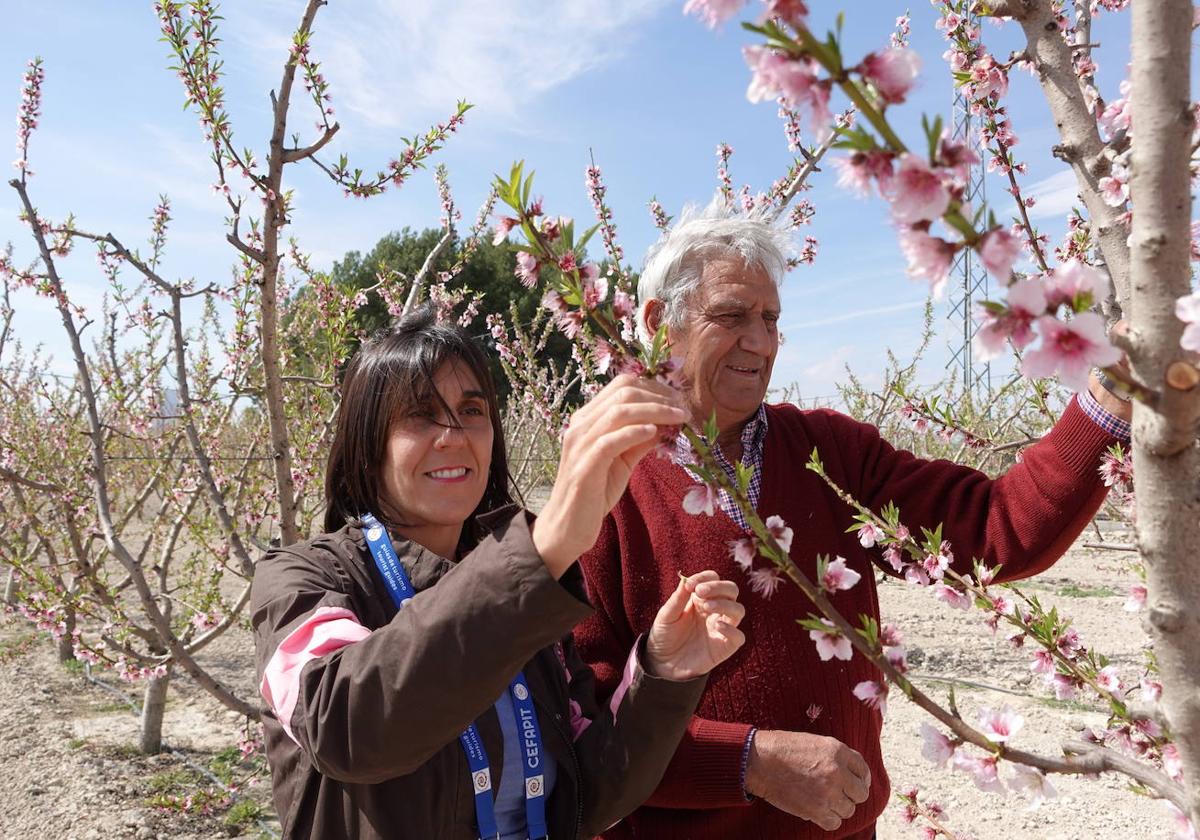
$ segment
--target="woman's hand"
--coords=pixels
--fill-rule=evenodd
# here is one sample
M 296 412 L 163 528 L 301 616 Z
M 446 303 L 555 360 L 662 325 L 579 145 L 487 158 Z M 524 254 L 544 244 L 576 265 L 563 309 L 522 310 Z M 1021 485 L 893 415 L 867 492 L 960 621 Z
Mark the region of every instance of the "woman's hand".
M 574 413 L 564 437 L 558 472 L 550 498 L 533 525 L 533 543 L 555 579 L 596 542 L 604 518 L 619 500 L 638 461 L 658 443 L 664 429 L 684 423 L 690 416 L 676 390 L 656 381 L 621 374 L 602 389 L 591 401 Z
M 745 614 L 745 607 L 737 601 L 738 589 L 736 583 L 720 579 L 715 571 L 703 571 L 681 580 L 677 588 L 660 609 L 649 632 L 646 645 L 647 668 L 652 675 L 674 680 L 685 680 L 706 674 L 737 651 L 745 641 L 745 635 L 737 628 Z

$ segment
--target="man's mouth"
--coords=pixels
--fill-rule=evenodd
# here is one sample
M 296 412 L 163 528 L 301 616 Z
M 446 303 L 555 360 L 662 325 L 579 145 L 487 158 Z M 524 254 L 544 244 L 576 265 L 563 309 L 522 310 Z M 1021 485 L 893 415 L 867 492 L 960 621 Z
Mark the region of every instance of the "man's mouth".
M 760 370 L 760 367 L 753 367 L 734 365 L 726 365 L 730 370 L 741 375 L 753 376 L 757 376 Z

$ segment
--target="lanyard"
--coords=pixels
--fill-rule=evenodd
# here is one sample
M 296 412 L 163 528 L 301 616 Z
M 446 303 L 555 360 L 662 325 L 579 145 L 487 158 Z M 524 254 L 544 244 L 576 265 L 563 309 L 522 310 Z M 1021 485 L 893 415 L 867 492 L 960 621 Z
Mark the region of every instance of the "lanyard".
M 522 766 L 524 779 L 526 820 L 528 836 L 534 840 L 548 836 L 545 818 L 545 794 L 540 731 L 532 698 L 523 674 L 519 671 L 509 686 L 519 742 L 522 746 Z M 492 785 L 488 758 L 475 724 L 471 722 L 459 737 L 471 772 L 477 821 L 481 838 L 499 837 L 499 832 L 491 791 Z M 370 513 L 362 515 L 368 547 L 397 609 L 402 608 L 416 593 L 407 574 L 400 563 L 385 527 Z

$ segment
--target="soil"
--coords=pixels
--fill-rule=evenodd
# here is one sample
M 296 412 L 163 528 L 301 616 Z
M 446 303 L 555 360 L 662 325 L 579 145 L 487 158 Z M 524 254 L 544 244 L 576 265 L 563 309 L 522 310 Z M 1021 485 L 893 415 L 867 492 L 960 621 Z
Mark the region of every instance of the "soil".
M 163 735 L 171 752 L 149 757 L 136 754 L 138 719 L 117 696 L 86 681 L 80 671 L 57 664 L 52 643 L 19 618 L 0 620 L 0 808 L 0 838 L 91 840 L 164 838 L 269 837 L 279 826 L 270 818 L 267 780 L 242 787 L 241 796 L 262 806 L 265 815 L 228 827 L 229 807 L 217 806 L 208 814 L 159 808 L 151 800 L 162 793 L 202 795 L 213 786 L 186 764 L 209 767 L 236 742 L 243 721 L 214 702 L 185 677 L 175 677 L 169 696 Z M 884 729 L 884 750 L 894 789 L 918 785 L 923 796 L 946 806 L 948 827 L 980 840 L 1124 840 L 1175 836 L 1165 805 L 1133 794 L 1119 777 L 1095 779 L 1053 778 L 1059 796 L 1030 811 L 1024 798 L 982 792 L 961 772 L 935 767 L 921 757 L 918 727 L 929 716 L 894 692 Z M 1028 668 L 1029 653 L 1014 649 L 984 626 L 977 611 L 960 612 L 933 600 L 929 593 L 888 580 L 880 586 L 883 616 L 904 631 L 915 683 L 942 700 L 952 683 L 963 716 L 971 719 L 979 708 L 1009 704 L 1026 720 L 1014 743 L 1023 748 L 1053 756 L 1084 727 L 1103 727 L 1104 715 L 1098 704 L 1055 702 Z M 1138 679 L 1146 639 L 1137 616 L 1122 609 L 1132 577 L 1119 569 L 1123 555 L 1077 547 L 1048 572 L 1022 587 L 1071 617 L 1085 643 L 1112 658 L 1125 679 Z M 204 653 L 203 663 L 245 697 L 254 697 L 252 642 L 243 627 L 225 636 Z M 879 822 L 880 840 L 918 837 L 917 827 L 903 824 L 900 804 L 892 804 Z M 137 688 L 100 674 L 129 699 L 137 699 Z M 251 809 L 244 801 L 233 814 Z

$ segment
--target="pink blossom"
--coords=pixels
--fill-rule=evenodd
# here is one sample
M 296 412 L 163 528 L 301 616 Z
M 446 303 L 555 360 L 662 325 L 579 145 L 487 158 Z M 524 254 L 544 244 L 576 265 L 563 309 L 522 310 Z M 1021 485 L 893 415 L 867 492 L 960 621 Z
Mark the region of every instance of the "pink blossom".
M 1120 89 L 1122 94 L 1121 98 L 1115 99 L 1106 106 L 1099 119 L 1099 124 L 1110 138 L 1123 131 L 1127 131 L 1131 125 L 1132 108 L 1129 97 L 1130 87 L 1130 81 L 1126 80 L 1121 83 Z
M 807 6 L 806 0 L 766 0 L 767 8 L 766 16 L 774 18 L 779 18 L 794 25 L 803 24 L 809 12 Z
M 887 190 L 893 176 L 892 154 L 881 151 L 856 152 L 850 156 L 837 158 L 833 162 L 839 173 L 838 186 L 852 190 L 858 197 L 867 197 L 870 193 L 871 187 L 874 182 L 881 194 Z
M 504 242 L 511 231 L 520 222 L 516 218 L 501 216 L 498 220 L 495 227 L 495 234 L 493 240 L 493 244 L 497 246 Z
M 904 564 L 903 555 L 901 549 L 896 545 L 889 545 L 884 549 L 883 558 L 890 564 L 894 571 L 899 573 L 903 570 Z
M 1163 747 L 1162 752 L 1163 770 L 1174 780 L 1179 781 L 1182 777 L 1182 759 L 1175 744 L 1169 743 Z
M 839 556 L 827 565 L 820 582 L 823 589 L 830 593 L 841 590 L 848 590 L 854 587 L 862 577 L 859 573 L 847 567 L 845 558 Z
M 566 313 L 568 309 L 567 305 L 561 294 L 555 290 L 551 289 L 545 292 L 541 300 L 542 306 L 556 315 L 561 315 Z
M 693 14 L 700 18 L 709 28 L 715 28 L 731 18 L 745 5 L 746 0 L 687 0 L 683 9 L 683 14 Z
M 1200 292 L 1195 292 L 1190 295 L 1177 299 L 1175 307 L 1176 317 L 1187 325 L 1181 338 L 1180 343 L 1183 349 L 1200 353 Z
M 879 709 L 881 715 L 886 716 L 886 711 L 888 690 L 886 686 L 874 681 L 862 681 L 855 686 L 852 693 L 857 698 L 869 707 Z
M 1040 346 L 1026 355 L 1022 365 L 1022 372 L 1030 378 L 1039 379 L 1057 373 L 1061 382 L 1074 391 L 1083 391 L 1087 386 L 1089 372 L 1092 367 L 1105 367 L 1116 364 L 1121 359 L 1121 352 L 1107 341 L 1103 317 L 1093 312 L 1081 312 L 1067 324 L 1049 315 L 1038 317 L 1037 323 L 1042 339 Z
M 1110 175 L 1100 179 L 1098 185 L 1103 199 L 1108 206 L 1119 207 L 1124 205 L 1129 199 L 1129 187 L 1128 183 L 1129 175 L 1127 168 L 1119 164 L 1114 164 Z
M 743 55 L 753 74 L 747 93 L 748 100 L 752 102 L 781 98 L 793 110 L 807 109 L 811 118 L 815 135 L 820 138 L 827 134 L 832 121 L 829 107 L 830 83 L 818 80 L 820 64 L 810 57 L 793 58 L 785 53 L 763 46 L 743 47 Z
M 713 516 L 718 505 L 718 490 L 706 484 L 695 484 L 688 490 L 683 500 L 683 508 L 688 514 L 697 515 L 703 513 L 709 516 Z
M 1003 228 L 997 227 L 985 234 L 980 241 L 978 248 L 980 258 L 987 270 L 995 277 L 1003 281 L 1007 280 L 1012 272 L 1012 266 L 1020 255 L 1023 246 L 1020 239 L 1010 231 Z
M 900 673 L 905 673 L 908 669 L 906 649 L 903 645 L 896 645 L 892 646 L 884 646 L 883 651 L 885 657 L 892 666 Z
M 939 165 L 946 167 L 955 171 L 961 179 L 965 180 L 969 167 L 980 162 L 979 156 L 968 141 L 956 137 L 946 128 L 939 139 L 935 159 Z
M 822 618 L 819 622 L 830 630 L 826 631 L 813 629 L 809 631 L 810 639 L 815 642 L 818 655 L 823 662 L 834 658 L 842 660 L 851 660 L 853 653 L 852 642 L 842 635 L 831 622 Z
M 983 791 L 1000 793 L 1004 793 L 1004 786 L 998 777 L 997 766 L 999 760 L 997 756 L 977 757 L 961 752 L 956 752 L 953 761 L 955 768 L 971 775 L 976 787 Z
M 1023 727 L 1024 719 L 1008 706 L 1004 705 L 998 709 L 982 708 L 979 713 L 979 721 L 981 730 L 990 740 L 1001 743 L 1008 741 Z
M 885 538 L 885 533 L 877 525 L 868 522 L 863 524 L 858 530 L 858 539 L 860 544 L 865 548 L 873 547 L 877 542 Z
M 869 54 L 862 63 L 861 68 L 864 77 L 875 87 L 884 103 L 891 104 L 903 103 L 919 74 L 921 63 L 919 55 L 913 50 L 903 47 L 895 47 Z
M 1072 656 L 1083 648 L 1082 642 L 1077 631 L 1073 628 L 1068 628 L 1056 639 L 1055 643 L 1059 651 L 1066 656 Z
M 939 582 L 933 586 L 933 594 L 936 599 L 956 609 L 967 610 L 971 607 L 972 602 L 970 596 L 959 590 Z
M 517 265 L 514 273 L 525 287 L 532 288 L 537 284 L 539 277 L 539 271 L 540 267 L 536 258 L 531 254 L 521 250 L 517 255 Z
M 954 742 L 929 723 L 923 721 L 920 726 L 920 732 L 923 741 L 922 750 L 922 756 L 939 767 L 944 767 L 946 762 L 954 756 L 956 748 Z
M 1057 792 L 1044 773 L 1038 769 L 1022 764 L 1012 764 L 1014 774 L 1009 783 L 1010 790 L 1027 793 L 1031 801 L 1030 808 L 1035 809 L 1047 799 L 1057 797 Z
M 992 97 L 1003 98 L 1008 92 L 1008 82 L 1007 73 L 997 65 L 994 57 L 988 55 L 972 64 L 970 71 L 972 96 L 976 99 L 983 99 Z
M 769 532 L 779 545 L 782 550 L 786 553 L 790 552 L 793 536 L 793 530 L 787 526 L 783 519 L 777 515 L 773 515 L 766 520 L 765 524 Z
M 1102 689 L 1119 698 L 1123 696 L 1123 692 L 1121 682 L 1116 667 L 1112 665 L 1107 665 L 1098 672 L 1096 680 L 1098 686 Z
M 930 168 L 924 160 L 910 153 L 906 153 L 900 157 L 900 163 L 890 185 L 888 197 L 892 204 L 892 215 L 898 222 L 912 224 L 923 221 L 932 221 L 942 216 L 949 206 L 950 196 L 939 174 Z
M 770 598 L 774 593 L 782 581 L 782 577 L 778 570 L 773 567 L 764 567 L 751 570 L 749 576 L 752 590 L 764 598 Z
M 736 540 L 729 541 L 728 545 L 733 559 L 740 569 L 744 572 L 749 572 L 752 568 L 758 553 L 756 541 L 752 536 L 745 536 Z
M 1077 687 L 1074 680 L 1069 676 L 1062 674 L 1055 674 L 1050 682 L 1057 700 L 1070 700 L 1075 698 L 1077 694 Z
M 903 633 L 899 628 L 891 624 L 884 624 L 880 631 L 880 643 L 884 646 L 897 646 L 903 644 Z
M 1093 302 L 1102 300 L 1108 296 L 1110 284 L 1107 275 L 1091 266 L 1076 259 L 1072 259 L 1051 273 L 1046 279 L 1046 292 L 1047 306 L 1052 310 L 1061 304 L 1071 305 L 1081 295 L 1090 294 Z
M 922 566 L 932 579 L 940 580 L 944 577 L 944 573 L 953 561 L 953 556 L 947 541 L 942 541 L 936 553 L 926 555 L 922 562 Z
M 906 581 L 911 584 L 923 586 L 928 586 L 930 582 L 929 575 L 920 564 L 913 563 L 908 565 L 904 568 L 904 577 Z
M 1148 592 L 1146 586 L 1141 584 L 1135 584 L 1130 587 L 1128 598 L 1123 607 L 1126 612 L 1137 612 L 1145 606 Z
M 1052 654 L 1048 650 L 1040 649 L 1033 653 L 1033 661 L 1029 669 L 1035 673 L 1047 675 L 1054 673 L 1055 667 L 1055 662 Z
M 1167 809 L 1174 822 L 1176 832 L 1174 840 L 1200 840 L 1200 834 L 1188 816 L 1181 811 L 1173 804 L 1167 802 Z
M 937 297 L 942 295 L 956 249 L 954 244 L 917 229 L 908 228 L 901 231 L 899 235 L 899 244 L 908 262 L 907 273 L 914 278 L 925 278 L 930 282 L 933 294 Z
M 622 319 L 630 317 L 633 313 L 635 308 L 633 299 L 628 293 L 619 289 L 614 293 L 612 305 L 615 316 Z
M 1140 681 L 1140 696 L 1143 701 L 1149 703 L 1156 703 L 1160 699 L 1162 692 L 1162 686 L 1160 682 L 1145 678 Z
M 579 271 L 582 284 L 583 298 L 583 307 L 590 310 L 598 308 L 608 296 L 608 285 L 607 278 L 600 276 L 598 266 L 592 262 L 580 267 Z
M 1046 312 L 1046 300 L 1042 283 L 1034 277 L 1015 281 L 1008 289 L 1007 310 L 997 314 L 985 307 L 981 307 L 983 322 L 974 340 L 974 348 L 982 360 L 987 360 L 1001 354 L 1005 339 L 1010 340 L 1015 348 L 1022 349 L 1032 342 L 1036 335 L 1032 326 L 1036 318 Z

